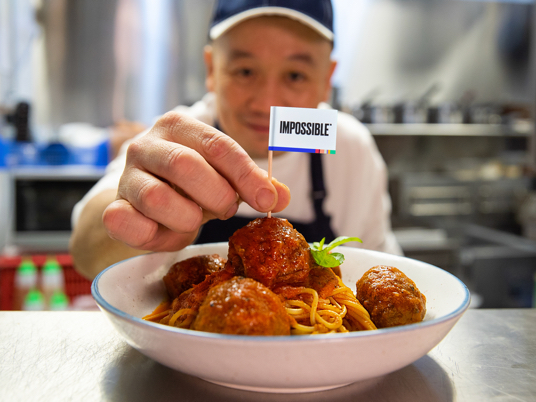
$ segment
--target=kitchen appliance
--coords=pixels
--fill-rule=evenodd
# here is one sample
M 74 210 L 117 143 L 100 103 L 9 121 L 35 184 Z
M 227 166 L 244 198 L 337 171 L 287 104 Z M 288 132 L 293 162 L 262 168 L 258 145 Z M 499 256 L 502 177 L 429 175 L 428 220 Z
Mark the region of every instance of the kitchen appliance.
M 4 178 L 3 189 L 7 190 L 3 195 L 6 206 L 0 209 L 0 227 L 4 228 L 3 242 L 0 246 L 8 254 L 18 253 L 59 252 L 67 252 L 71 229 L 71 213 L 74 206 L 98 180 L 103 174 L 103 169 L 98 167 L 68 165 L 70 166 L 55 166 L 21 167 L 9 169 Z

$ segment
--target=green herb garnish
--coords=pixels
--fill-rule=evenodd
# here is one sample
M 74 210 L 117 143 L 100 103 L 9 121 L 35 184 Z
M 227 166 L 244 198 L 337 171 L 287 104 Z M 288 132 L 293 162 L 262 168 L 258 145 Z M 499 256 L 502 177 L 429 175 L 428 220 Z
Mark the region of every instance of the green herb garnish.
M 335 239 L 324 248 L 325 237 L 319 242 L 314 242 L 311 248 L 311 252 L 317 264 L 324 267 L 336 267 L 340 265 L 344 262 L 344 255 L 340 253 L 330 253 L 331 250 L 338 246 L 351 241 L 357 241 L 362 243 L 362 240 L 356 237 L 339 236 Z

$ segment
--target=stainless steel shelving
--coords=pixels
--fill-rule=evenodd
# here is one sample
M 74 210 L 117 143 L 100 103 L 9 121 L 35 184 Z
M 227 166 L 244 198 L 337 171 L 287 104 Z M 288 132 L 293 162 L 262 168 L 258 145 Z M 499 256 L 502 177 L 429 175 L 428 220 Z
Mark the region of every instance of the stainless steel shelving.
M 63 180 L 69 180 L 73 179 L 80 180 L 98 180 L 104 175 L 105 169 L 104 167 L 91 166 L 87 165 L 60 165 L 56 166 L 20 166 L 9 169 L 9 174 L 16 179 L 31 179 L 42 180 L 46 179 Z
M 534 127 L 532 122 L 521 121 L 510 126 L 499 124 L 365 124 L 371 133 L 376 136 L 476 136 L 499 137 L 507 136 L 510 137 L 529 137 L 533 135 Z

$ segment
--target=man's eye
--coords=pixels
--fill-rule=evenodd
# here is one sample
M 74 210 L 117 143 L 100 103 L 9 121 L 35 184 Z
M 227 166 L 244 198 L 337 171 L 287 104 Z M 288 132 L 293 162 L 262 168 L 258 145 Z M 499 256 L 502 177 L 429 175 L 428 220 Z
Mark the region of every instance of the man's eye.
M 299 82 L 305 80 L 305 75 L 301 73 L 297 72 L 291 72 L 290 74 L 289 72 L 289 77 L 290 81 L 295 82 Z
M 253 71 L 251 69 L 243 68 L 244 69 L 239 69 L 237 72 L 238 75 L 242 77 L 249 77 L 253 75 Z

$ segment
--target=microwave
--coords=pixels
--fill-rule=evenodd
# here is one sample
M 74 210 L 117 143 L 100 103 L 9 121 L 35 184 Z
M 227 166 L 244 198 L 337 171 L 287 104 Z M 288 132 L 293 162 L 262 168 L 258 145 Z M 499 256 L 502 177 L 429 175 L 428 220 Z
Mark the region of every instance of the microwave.
M 67 252 L 71 231 L 71 213 L 74 206 L 104 174 L 104 169 L 98 167 L 78 165 L 65 165 L 63 166 L 53 166 L 17 167 L 0 172 L 0 187 L 2 194 L 0 202 L 0 228 L 4 228 L 0 234 L 0 249 L 12 253 Z

